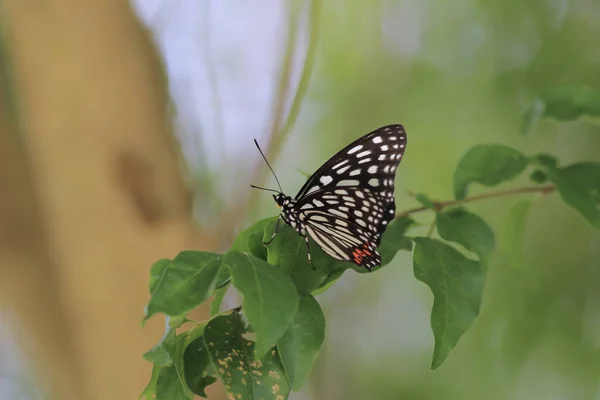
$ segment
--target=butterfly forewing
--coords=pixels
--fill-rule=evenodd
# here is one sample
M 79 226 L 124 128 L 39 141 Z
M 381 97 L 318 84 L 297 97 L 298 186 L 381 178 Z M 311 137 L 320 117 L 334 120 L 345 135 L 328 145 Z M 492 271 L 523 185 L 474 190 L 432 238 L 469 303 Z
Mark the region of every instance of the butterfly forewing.
M 394 187 L 395 173 L 406 147 L 406 133 L 401 125 L 389 125 L 376 130 L 360 138 L 347 146 L 332 157 L 314 173 L 300 190 L 291 209 L 287 210 L 287 214 L 293 214 L 294 219 L 301 221 L 307 232 L 319 245 L 327 253 L 336 259 L 350 261 L 369 269 L 380 264 L 380 257 L 376 250 L 387 225 L 394 217 L 395 210 L 394 197 Z

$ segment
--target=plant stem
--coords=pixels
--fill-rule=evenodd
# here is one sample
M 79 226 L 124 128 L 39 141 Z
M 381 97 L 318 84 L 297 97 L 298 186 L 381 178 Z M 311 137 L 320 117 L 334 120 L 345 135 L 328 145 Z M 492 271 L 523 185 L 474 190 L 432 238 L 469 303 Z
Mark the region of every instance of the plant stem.
M 444 209 L 444 208 L 488 199 L 522 194 L 533 193 L 550 194 L 556 190 L 556 185 L 546 185 L 544 186 L 534 186 L 511 189 L 501 191 L 482 194 L 458 200 L 451 200 L 439 202 L 434 202 L 435 206 L 435 211 L 438 212 Z M 431 209 L 425 206 L 420 206 L 397 213 L 395 218 L 400 218 L 408 216 L 412 214 L 428 210 Z

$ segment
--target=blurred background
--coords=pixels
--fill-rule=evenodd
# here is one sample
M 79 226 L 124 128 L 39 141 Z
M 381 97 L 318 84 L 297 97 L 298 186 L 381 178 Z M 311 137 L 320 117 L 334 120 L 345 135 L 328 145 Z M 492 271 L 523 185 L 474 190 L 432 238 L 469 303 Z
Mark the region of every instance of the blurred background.
M 520 134 L 524 113 L 539 92 L 560 83 L 600 86 L 600 2 L 590 0 L 476 1 L 375 0 L 370 2 L 257 0 L 250 2 L 207 0 L 86 0 L 0 0 L 0 399 L 136 399 L 150 378 L 151 365 L 140 357 L 160 339 L 164 322 L 157 316 L 141 328 L 150 264 L 186 249 L 225 251 L 237 232 L 260 218 L 277 215 L 270 195 L 249 189 L 249 183 L 276 186 L 251 142 L 257 137 L 289 195 L 294 195 L 306 178 L 300 171 L 311 172 L 346 143 L 385 124 L 403 123 L 410 141 L 396 179 L 398 211 L 417 205 L 405 191 L 424 192 L 439 201 L 452 198 L 452 173 L 459 159 L 471 146 L 484 143 L 505 143 L 529 155 L 545 152 L 557 155 L 562 165 L 578 161 L 600 161 L 600 127 L 589 120 L 564 123 L 543 119 L 528 137 Z M 600 234 L 555 195 L 507 197 L 472 204 L 468 209 L 481 215 L 496 232 L 497 253 L 489 270 L 481 315 L 439 370 L 430 371 L 433 342 L 428 320 L 433 299 L 427 287 L 413 278 L 411 253 L 401 252 L 387 268 L 366 276 L 349 272 L 319 299 L 327 317 L 327 339 L 308 384 L 291 400 L 428 399 L 600 399 Z M 226 399 L 219 386 L 212 385 L 210 399 Z M 432 215 L 416 214 L 425 232 Z M 529 185 L 526 176 L 505 187 Z M 195 318 L 207 317 L 207 310 L 201 307 Z M 488 191 L 477 186 L 472 193 Z

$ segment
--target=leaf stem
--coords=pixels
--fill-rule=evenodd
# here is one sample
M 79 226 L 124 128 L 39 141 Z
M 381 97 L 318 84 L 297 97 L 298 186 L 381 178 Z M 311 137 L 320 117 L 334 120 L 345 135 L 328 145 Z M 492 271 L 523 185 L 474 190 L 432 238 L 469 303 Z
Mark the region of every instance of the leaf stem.
M 444 208 L 483 200 L 514 195 L 533 193 L 549 194 L 555 191 L 557 187 L 554 185 L 547 185 L 543 186 L 532 186 L 510 189 L 502 191 L 487 193 L 473 196 L 457 200 L 451 200 L 439 202 L 434 202 L 436 213 L 444 209 Z M 420 206 L 400 212 L 395 215 L 395 218 L 402 218 L 410 215 L 416 213 L 428 210 L 431 208 L 424 206 Z

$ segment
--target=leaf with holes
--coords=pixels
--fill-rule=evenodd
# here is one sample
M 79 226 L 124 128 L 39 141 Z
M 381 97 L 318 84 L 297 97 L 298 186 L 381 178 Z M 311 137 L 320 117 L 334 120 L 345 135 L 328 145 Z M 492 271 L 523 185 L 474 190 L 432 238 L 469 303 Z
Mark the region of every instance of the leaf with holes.
M 205 388 L 217 381 L 217 371 L 213 364 L 205 344 L 204 337 L 200 335 L 188 344 L 185 348 L 183 356 L 184 374 L 187 385 L 192 392 L 197 395 L 206 398 L 208 397 L 205 392 Z
M 231 251 L 224 255 L 224 262 L 230 270 L 233 280 L 233 285 L 239 290 L 243 297 L 242 306 L 250 324 L 256 335 L 256 349 L 259 358 L 266 354 L 269 349 L 278 341 L 287 329 L 298 308 L 299 298 L 295 285 L 280 269 L 252 255 Z
M 518 151 L 509 147 L 502 145 L 480 145 L 472 148 L 466 153 L 460 161 L 454 174 L 454 194 L 457 199 L 462 199 L 466 198 L 468 186 L 472 183 L 478 183 L 487 187 L 491 187 L 515 178 L 524 171 L 529 162 L 528 158 Z
M 458 243 L 476 254 L 483 260 L 487 259 L 493 251 L 495 246 L 495 240 L 494 233 L 486 222 L 480 217 L 461 208 L 457 208 L 449 211 L 437 214 L 436 223 L 438 232 L 441 238 L 450 241 Z
M 296 391 L 300 389 L 306 380 L 311 369 L 319 353 L 325 337 L 325 318 L 321 309 L 317 301 L 310 295 L 303 298 L 300 303 L 299 309 L 286 332 L 277 344 L 277 347 L 289 381 L 292 389 Z
M 560 194 L 564 201 L 573 207 L 594 227 L 600 229 L 600 163 L 584 162 L 549 171 L 549 178 L 556 186 Z
M 420 237 L 414 238 L 415 246 L 413 261 L 414 274 L 417 279 L 428 285 L 434 296 L 434 300 L 431 315 L 431 325 L 435 340 L 431 369 L 435 369 L 441 365 L 451 351 L 456 345 L 463 334 L 472 324 L 479 314 L 485 278 L 485 270 L 479 262 L 467 258 L 448 244 L 429 238 Z
M 262 358 L 256 358 L 254 350 L 255 343 L 245 338 L 249 332 L 238 313 L 233 313 L 229 315 L 216 317 L 209 322 L 204 333 L 204 339 L 207 350 L 229 397 L 235 399 L 247 399 L 286 400 L 290 391 L 283 366 L 275 348 L 271 348 Z
M 216 285 L 216 280 L 221 264 L 221 256 L 214 253 L 195 251 L 186 251 L 181 253 L 173 260 L 161 260 L 154 264 L 151 269 L 150 286 L 151 298 L 145 310 L 145 321 L 154 314 L 160 312 L 172 316 L 178 316 L 183 315 L 188 311 L 202 303 L 210 297 Z
M 553 117 L 559 120 L 566 121 L 575 120 L 583 116 L 596 117 L 600 117 L 600 90 L 594 87 L 579 85 L 558 85 L 548 89 L 541 93 L 524 116 L 524 125 L 522 131 L 525 135 L 533 130 L 538 120 L 542 117 Z

